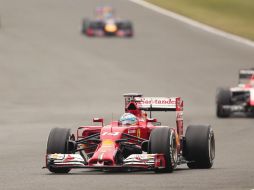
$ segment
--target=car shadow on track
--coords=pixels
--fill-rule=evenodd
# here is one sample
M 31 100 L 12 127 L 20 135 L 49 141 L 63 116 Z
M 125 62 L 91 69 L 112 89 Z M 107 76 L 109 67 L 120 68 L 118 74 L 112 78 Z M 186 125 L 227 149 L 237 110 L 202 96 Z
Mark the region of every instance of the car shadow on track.
M 76 170 L 72 170 L 70 173 L 66 174 L 55 174 L 51 173 L 45 174 L 48 175 L 156 175 L 169 175 L 167 174 L 173 175 L 183 171 L 189 170 L 191 169 L 185 168 L 178 168 L 172 173 L 156 173 L 153 171 L 104 171 L 92 169 L 88 169 L 80 171 Z
M 234 119 L 254 119 L 254 113 L 250 113 L 246 114 L 242 113 L 235 113 L 231 114 L 229 117 L 223 118 L 217 118 L 221 120 Z

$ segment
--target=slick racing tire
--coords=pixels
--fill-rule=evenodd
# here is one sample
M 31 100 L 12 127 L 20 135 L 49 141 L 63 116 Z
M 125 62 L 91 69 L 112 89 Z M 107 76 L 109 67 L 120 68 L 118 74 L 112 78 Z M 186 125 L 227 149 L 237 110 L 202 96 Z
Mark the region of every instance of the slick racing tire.
M 223 106 L 226 105 L 231 105 L 231 93 L 229 89 L 219 88 L 218 91 L 216 99 L 216 113 L 217 117 L 221 118 L 225 118 L 230 116 L 230 111 L 228 110 L 223 109 Z
M 48 139 L 47 146 L 47 154 L 52 154 L 56 153 L 63 154 L 69 154 L 68 147 L 70 136 L 70 129 L 64 128 L 53 128 L 50 132 Z M 54 168 L 49 166 L 48 168 L 50 172 L 55 173 L 67 173 L 71 170 L 67 168 Z
M 87 28 L 89 27 L 90 23 L 91 22 L 87 19 L 83 19 L 81 28 L 81 32 L 82 34 L 86 34 Z
M 212 129 L 209 125 L 189 125 L 186 131 L 185 140 L 185 142 L 186 158 L 188 162 L 187 163 L 188 167 L 192 169 L 203 169 L 207 168 L 207 169 L 212 167 L 215 156 L 215 140 L 214 133 Z
M 133 24 L 131 22 L 127 22 L 126 25 L 126 30 L 129 30 L 130 32 L 130 34 L 125 37 L 129 37 L 129 38 L 133 37 L 134 33 L 133 28 Z
M 118 28 L 118 30 L 122 30 L 126 32 L 127 31 L 129 31 L 129 33 L 124 36 L 126 37 L 130 37 L 128 38 L 133 37 L 133 26 L 132 22 L 128 21 L 123 21 L 125 22 L 119 22 L 117 26 Z
M 165 161 L 166 167 L 163 169 L 156 169 L 155 172 L 167 172 L 171 173 L 176 168 L 177 164 L 178 156 L 177 149 L 176 138 L 174 130 L 170 128 L 166 127 L 162 127 L 160 128 L 156 128 L 152 130 L 149 141 L 149 149 L 148 153 L 153 154 L 164 154 L 165 156 Z

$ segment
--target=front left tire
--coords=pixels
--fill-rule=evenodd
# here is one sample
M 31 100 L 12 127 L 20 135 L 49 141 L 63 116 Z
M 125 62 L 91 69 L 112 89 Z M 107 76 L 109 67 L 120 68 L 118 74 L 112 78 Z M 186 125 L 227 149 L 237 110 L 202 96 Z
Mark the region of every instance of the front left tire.
M 221 118 L 225 118 L 230 116 L 230 111 L 228 110 L 223 109 L 223 106 L 227 105 L 231 105 L 231 93 L 229 89 L 223 88 L 219 88 L 217 93 L 216 100 L 216 113 L 217 117 Z

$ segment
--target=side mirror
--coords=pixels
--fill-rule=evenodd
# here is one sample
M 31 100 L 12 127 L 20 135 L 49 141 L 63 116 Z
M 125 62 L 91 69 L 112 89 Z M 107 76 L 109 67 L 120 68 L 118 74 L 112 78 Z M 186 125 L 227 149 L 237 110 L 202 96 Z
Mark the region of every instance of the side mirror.
M 155 118 L 147 118 L 147 122 L 157 122 L 157 119 Z
M 103 127 L 104 125 L 104 119 L 102 118 L 93 118 L 93 122 L 101 122 L 102 124 Z

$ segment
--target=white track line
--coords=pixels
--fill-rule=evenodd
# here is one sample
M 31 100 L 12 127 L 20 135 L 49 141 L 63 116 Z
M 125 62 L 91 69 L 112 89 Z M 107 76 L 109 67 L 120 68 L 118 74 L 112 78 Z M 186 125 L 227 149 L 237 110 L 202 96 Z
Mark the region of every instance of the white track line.
M 170 11 L 157 6 L 147 2 L 143 0 L 128 0 L 130 1 L 137 4 L 164 15 L 192 26 L 208 32 L 216 35 L 221 36 L 227 39 L 235 41 L 249 46 L 254 47 L 254 41 L 249 40 L 223 31 L 212 27 L 207 25 L 188 18 L 184 16 L 180 15 Z

